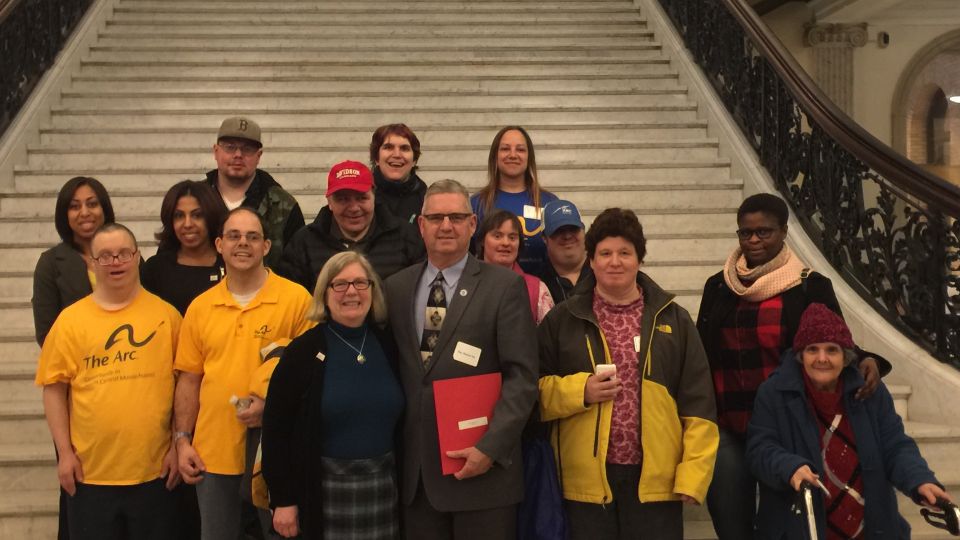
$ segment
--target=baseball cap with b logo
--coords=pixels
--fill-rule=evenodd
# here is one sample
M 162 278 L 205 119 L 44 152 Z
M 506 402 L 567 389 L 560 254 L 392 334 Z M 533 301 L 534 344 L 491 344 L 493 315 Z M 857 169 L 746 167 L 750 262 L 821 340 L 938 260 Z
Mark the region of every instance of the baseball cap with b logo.
M 226 118 L 222 123 L 218 132 L 217 139 L 218 141 L 225 138 L 235 138 L 248 140 L 262 146 L 261 135 L 261 128 L 256 122 L 248 118 L 240 116 Z
M 363 163 L 348 160 L 339 163 L 333 166 L 328 175 L 328 187 L 326 193 L 327 197 L 338 191 L 343 190 L 350 190 L 365 193 L 370 191 L 373 187 L 373 176 L 370 170 Z
M 543 211 L 544 233 L 547 236 L 551 236 L 560 228 L 566 226 L 575 226 L 582 229 L 584 228 L 579 212 L 576 206 L 569 201 L 563 200 L 550 201 L 545 205 Z

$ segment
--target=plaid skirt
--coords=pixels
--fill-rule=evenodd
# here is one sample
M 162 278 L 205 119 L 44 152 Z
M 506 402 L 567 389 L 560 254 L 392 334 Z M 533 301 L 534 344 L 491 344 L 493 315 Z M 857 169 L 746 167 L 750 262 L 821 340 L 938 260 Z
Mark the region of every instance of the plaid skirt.
M 321 458 L 323 510 L 323 536 L 325 540 L 394 540 L 399 537 L 398 512 L 398 496 L 395 475 L 395 461 L 392 452 L 382 456 L 366 459 L 351 459 Z

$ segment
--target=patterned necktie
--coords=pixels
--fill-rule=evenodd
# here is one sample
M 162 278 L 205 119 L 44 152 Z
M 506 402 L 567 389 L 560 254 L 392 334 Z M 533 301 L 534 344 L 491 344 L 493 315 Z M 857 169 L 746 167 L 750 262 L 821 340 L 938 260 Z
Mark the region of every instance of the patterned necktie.
M 439 338 L 442 323 L 445 317 L 447 304 L 444 288 L 444 279 L 442 273 L 438 272 L 437 276 L 431 284 L 426 306 L 423 332 L 421 342 L 421 357 L 424 367 L 429 363 Z

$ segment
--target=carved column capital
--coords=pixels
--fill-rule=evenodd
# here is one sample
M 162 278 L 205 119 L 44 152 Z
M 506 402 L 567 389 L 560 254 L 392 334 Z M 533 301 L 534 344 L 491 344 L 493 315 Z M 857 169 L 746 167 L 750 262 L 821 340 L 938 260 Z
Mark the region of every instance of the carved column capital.
M 868 42 L 867 23 L 851 24 L 805 24 L 805 42 L 807 46 L 816 48 L 833 47 L 855 48 L 862 47 Z

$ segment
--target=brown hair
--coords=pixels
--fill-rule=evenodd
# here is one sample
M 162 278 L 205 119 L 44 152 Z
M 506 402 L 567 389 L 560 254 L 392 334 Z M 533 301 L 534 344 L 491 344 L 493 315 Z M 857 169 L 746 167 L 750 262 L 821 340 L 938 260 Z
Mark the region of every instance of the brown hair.
M 208 240 L 212 246 L 220 232 L 227 210 L 222 200 L 208 183 L 201 181 L 184 180 L 173 185 L 165 195 L 161 204 L 160 216 L 162 227 L 154 236 L 159 243 L 158 250 L 178 250 L 181 244 L 173 229 L 173 220 L 177 204 L 182 197 L 191 196 L 197 199 L 200 208 L 208 231 Z
M 540 208 L 541 190 L 539 185 L 535 153 L 532 140 L 526 130 L 520 126 L 506 126 L 499 131 L 494 138 L 489 151 L 487 172 L 488 184 L 477 192 L 481 211 L 485 213 L 492 209 L 499 184 L 498 153 L 500 144 L 503 137 L 508 131 L 518 131 L 523 135 L 528 151 L 528 161 L 525 173 L 525 185 L 535 208 Z
M 476 257 L 483 261 L 484 253 L 484 246 L 485 238 L 488 233 L 497 229 L 505 222 L 510 221 L 513 225 L 519 237 L 518 256 L 523 252 L 525 240 L 522 227 L 519 219 L 516 215 L 509 211 L 501 209 L 496 209 L 485 216 L 477 231 L 476 240 Z
M 369 149 L 371 168 L 375 167 L 377 163 L 379 155 L 379 150 L 382 145 L 390 135 L 394 135 L 406 138 L 409 142 L 413 151 L 414 157 L 414 162 L 418 161 L 421 155 L 420 141 L 411 129 L 407 125 L 400 123 L 395 124 L 390 124 L 381 126 L 375 130 L 372 136 Z M 416 165 L 412 168 L 412 172 L 416 170 Z
M 638 261 L 643 262 L 646 252 L 646 241 L 641 223 L 634 212 L 628 209 L 614 208 L 608 208 L 602 212 L 595 218 L 585 236 L 586 251 L 590 259 L 594 258 L 596 246 L 604 239 L 610 237 L 622 237 L 634 245 Z

